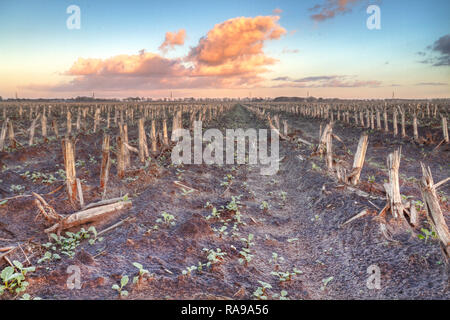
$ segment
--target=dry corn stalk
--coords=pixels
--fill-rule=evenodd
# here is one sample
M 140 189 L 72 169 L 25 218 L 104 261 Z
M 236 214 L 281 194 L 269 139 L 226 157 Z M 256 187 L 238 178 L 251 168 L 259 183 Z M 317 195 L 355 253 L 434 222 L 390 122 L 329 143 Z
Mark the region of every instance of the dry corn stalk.
M 4 148 L 4 144 L 5 142 L 9 119 L 7 118 L 6 118 L 2 125 L 2 127 L 0 133 L 0 150 L 1 152 Z
M 51 233 L 57 231 L 58 233 L 62 230 L 68 229 L 76 226 L 84 224 L 89 222 L 93 222 L 101 219 L 115 212 L 128 208 L 132 206 L 132 202 L 129 200 L 121 200 L 114 203 L 82 210 L 78 212 L 72 214 L 62 219 L 57 223 L 51 227 L 45 230 L 46 233 Z
M 349 181 L 352 185 L 356 185 L 359 181 L 360 176 L 363 166 L 365 159 L 366 152 L 368 144 L 368 136 L 367 134 L 363 134 L 360 138 L 357 149 L 354 159 L 353 166 L 352 170 L 348 177 Z
M 100 182 L 100 189 L 103 191 L 106 187 L 109 175 L 110 163 L 110 136 L 106 133 L 103 138 L 102 151 L 102 161 L 101 165 Z
M 126 166 L 125 159 L 125 154 L 127 150 L 127 149 L 120 135 L 117 138 L 117 173 L 119 178 L 121 179 L 124 177 L 125 173 Z
M 64 158 L 64 162 L 66 174 L 66 182 L 69 199 L 73 202 L 75 202 L 77 194 L 76 176 L 75 163 L 75 156 L 74 143 L 72 139 L 67 137 L 62 140 L 62 145 Z
M 387 162 L 389 173 L 389 183 L 385 183 L 384 186 L 386 191 L 388 203 L 394 218 L 399 218 L 403 216 L 403 212 L 404 208 L 400 192 L 399 179 L 399 170 L 401 154 L 401 148 L 400 150 L 396 150 L 388 155 Z
M 138 136 L 139 154 L 139 158 L 142 164 L 143 163 L 144 163 L 146 158 L 148 158 L 149 154 L 147 143 L 146 135 L 145 132 L 144 123 L 145 119 L 144 118 L 140 118 L 138 122 Z
M 443 250 L 447 257 L 450 257 L 450 233 L 441 209 L 439 203 L 434 182 L 432 177 L 430 168 L 425 168 L 425 164 L 421 163 L 422 173 L 423 175 L 421 180 L 419 183 L 421 191 L 428 217 L 438 236 L 442 244 Z

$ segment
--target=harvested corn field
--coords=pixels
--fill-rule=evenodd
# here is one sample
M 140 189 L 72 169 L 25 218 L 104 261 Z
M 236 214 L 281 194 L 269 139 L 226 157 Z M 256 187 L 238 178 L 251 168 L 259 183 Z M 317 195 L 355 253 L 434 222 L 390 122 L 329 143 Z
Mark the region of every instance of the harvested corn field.
M 448 298 L 448 184 L 448 147 L 441 125 L 447 110 L 440 107 L 417 108 L 418 140 L 413 135 L 414 114 L 405 109 L 405 135 L 395 134 L 392 120 L 376 128 L 378 107 L 391 118 L 398 108 L 390 106 L 341 106 L 281 104 L 230 104 L 200 105 L 104 105 L 2 106 L 7 132 L 1 157 L 1 181 L 0 232 L 2 269 L 14 260 L 35 271 L 27 273 L 27 294 L 45 299 L 117 299 L 126 290 L 128 299 L 252 299 L 262 295 L 275 299 L 281 292 L 287 292 L 290 299 L 443 299 Z M 193 132 L 200 120 L 205 134 L 211 128 L 221 128 L 226 141 L 226 129 L 263 129 L 272 127 L 279 139 L 278 171 L 272 175 L 261 175 L 261 163 L 248 164 L 249 147 L 243 164 L 173 164 L 170 155 L 177 143 L 169 139 L 179 127 Z M 380 269 L 381 289 L 373 290 L 367 286 L 369 266 Z M 69 290 L 68 277 L 78 267 L 82 276 L 81 290 Z M 18 294 L 5 288 L 2 298 L 11 299 Z M 46 126 L 43 118 L 57 130 L 42 131 Z M 127 275 L 130 282 L 121 288 L 120 281 Z M 261 291 L 261 283 L 272 287 Z

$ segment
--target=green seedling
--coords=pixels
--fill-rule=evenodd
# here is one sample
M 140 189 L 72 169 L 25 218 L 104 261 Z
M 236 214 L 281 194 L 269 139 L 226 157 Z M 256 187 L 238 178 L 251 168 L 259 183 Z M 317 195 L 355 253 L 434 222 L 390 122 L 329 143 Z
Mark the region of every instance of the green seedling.
M 272 289 L 272 286 L 268 283 L 261 281 L 257 281 L 259 282 L 261 286 L 257 288 L 253 294 L 258 300 L 267 300 L 267 291 L 268 289 Z
M 127 177 L 123 180 L 127 183 L 130 183 L 135 181 L 139 179 L 139 177 L 137 176 L 133 177 Z
M 75 253 L 75 249 L 79 246 L 82 240 L 91 238 L 90 231 L 94 236 L 94 238 L 89 240 L 94 240 L 91 244 L 95 243 L 95 241 L 102 241 L 102 238 L 97 238 L 97 233 L 94 227 L 91 227 L 87 232 L 83 227 L 77 233 L 69 232 L 65 232 L 66 236 L 58 236 L 53 233 L 49 235 L 52 241 L 42 245 L 44 247 L 48 249 L 48 250 L 41 259 L 38 260 L 38 264 L 39 263 L 56 259 L 62 259 L 58 253 L 60 253 L 70 257 L 70 258 L 74 257 Z
M 197 268 L 198 270 L 198 267 L 194 265 L 189 267 L 188 267 L 184 270 L 182 270 L 182 274 L 185 275 L 186 275 L 190 276 L 192 271 L 196 270 Z M 201 263 L 200 264 L 201 266 Z
M 253 234 L 249 234 L 247 238 L 243 238 L 239 239 L 246 245 L 246 248 L 250 248 L 251 245 L 254 245 L 254 241 L 253 243 L 252 241 L 254 237 L 254 235 Z
M 31 172 L 27 171 L 26 172 L 21 174 L 21 176 L 26 178 L 30 179 L 35 183 L 39 180 L 46 184 L 51 184 L 58 180 L 52 175 L 54 174 L 46 174 L 39 172 L 35 172 L 29 173 Z
M 274 264 L 277 265 L 280 263 L 284 262 L 285 260 L 285 259 L 277 254 L 278 253 L 272 252 L 272 257 L 269 261 L 269 262 Z
M 18 261 L 14 259 L 13 264 L 15 266 L 9 266 L 2 270 L 0 274 L 1 281 L 0 286 L 0 295 L 2 295 L 6 289 L 8 291 L 11 293 L 20 293 L 25 291 L 29 283 L 26 281 L 26 274 L 29 272 L 34 272 L 35 268 L 34 266 L 26 268 Z
M 425 241 L 426 244 L 427 242 L 430 237 L 437 238 L 436 232 L 432 230 L 432 231 L 429 230 L 425 228 L 421 228 L 421 232 L 424 234 L 418 234 L 418 238 L 422 240 L 426 240 Z
M 66 176 L 65 170 L 63 169 L 59 169 L 57 172 L 57 173 L 61 178 L 63 181 L 66 181 L 67 177 Z
M 93 226 L 92 226 L 87 230 L 92 233 L 93 236 L 94 237 L 89 239 L 89 244 L 92 245 L 96 243 L 96 241 L 102 242 L 103 241 L 103 237 L 97 237 L 98 234 L 96 228 Z
M 40 264 L 45 261 L 58 260 L 62 258 L 58 255 L 60 254 L 54 253 L 52 254 L 50 251 L 46 251 L 43 257 L 38 260 L 37 263 Z
M 237 196 L 232 196 L 232 200 L 226 205 L 226 209 L 230 211 L 238 212 L 239 211 L 239 207 L 241 203 L 240 202 L 240 198 L 243 196 L 241 195 Z
M 160 218 L 157 219 L 156 222 L 159 223 L 165 224 L 167 226 L 174 226 L 175 224 L 175 220 L 176 220 L 174 216 L 164 211 L 161 213 L 162 219 Z
M 288 292 L 285 290 L 283 290 L 279 293 L 281 294 L 275 294 L 271 297 L 275 298 L 279 298 L 279 300 L 289 300 L 288 296 L 287 298 Z
M 220 185 L 223 186 L 229 186 L 232 182 L 234 178 L 234 176 L 230 174 L 226 174 L 228 175 L 224 176 L 224 180 L 222 181 Z
M 22 295 L 20 299 L 21 300 L 43 300 L 39 297 L 35 297 L 32 299 L 30 295 L 27 293 L 26 293 Z
M 215 206 L 214 208 L 213 206 L 211 214 L 206 217 L 207 220 L 212 219 L 220 219 L 220 213 Z
M 413 198 L 413 196 L 409 196 L 401 195 L 402 199 L 405 201 L 406 201 L 411 198 Z
M 320 167 L 313 162 L 312 163 L 312 170 L 320 171 Z
M 150 235 L 152 232 L 153 231 L 159 230 L 159 226 L 155 224 L 156 225 L 154 225 L 149 229 L 147 230 L 145 234 L 148 235 Z
M 19 193 L 25 189 L 25 187 L 21 185 L 11 185 L 10 189 L 12 192 Z
M 422 210 L 422 209 L 424 205 L 424 203 L 422 201 L 418 200 L 414 201 L 413 202 L 413 203 L 416 207 L 417 210 Z
M 335 277 L 331 276 L 330 277 L 322 279 L 323 286 L 322 284 L 321 290 L 324 291 L 326 288 L 329 282 L 331 282 L 334 278 Z
M 260 205 L 260 209 L 264 211 L 267 211 L 269 209 L 269 205 L 268 202 L 264 201 L 262 201 L 262 203 Z
M 246 223 L 242 221 L 242 213 L 241 215 L 240 211 L 236 211 L 233 217 L 233 219 L 237 222 L 234 224 L 240 225 L 238 224 L 246 225 Z
M 212 208 L 213 206 L 208 200 L 204 206 L 204 208 Z
M 224 256 L 227 254 L 224 252 L 222 252 L 220 248 L 217 248 L 215 252 L 213 249 L 202 248 L 204 249 L 202 250 L 207 252 L 207 257 L 208 261 L 206 265 L 206 267 L 210 267 L 211 265 L 218 264 L 224 261 Z
M 207 264 L 204 264 L 199 261 L 198 263 L 197 270 L 200 274 L 203 270 L 203 267 L 207 266 L 205 265 Z
M 444 192 L 442 191 L 438 191 L 439 194 L 441 198 L 441 201 L 445 203 L 446 201 L 447 203 L 447 198 Z
M 250 249 L 246 248 L 244 248 L 238 253 L 243 257 L 238 259 L 238 260 L 240 264 L 244 264 L 246 267 L 251 260 L 252 260 L 253 256 L 253 255 L 249 253 L 251 252 Z
M 97 161 L 94 156 L 90 155 L 89 156 L 89 162 L 92 164 L 96 164 L 97 162 Z
M 137 262 L 134 262 L 133 264 L 139 271 L 138 275 L 133 278 L 133 283 L 135 284 L 142 280 L 143 279 L 145 275 L 149 275 L 149 271 L 143 268 L 143 265 Z
M 86 163 L 85 162 L 84 160 L 77 160 L 75 163 L 75 167 L 84 167 Z
M 294 276 L 298 274 L 302 274 L 303 272 L 295 268 L 294 268 L 292 272 L 286 271 L 288 272 L 276 271 L 271 272 L 271 274 L 278 277 L 280 282 L 282 282 L 291 281 L 293 277 Z
M 213 231 L 217 232 L 219 236 L 219 238 L 223 238 L 221 237 L 228 235 L 228 231 L 226 231 L 228 227 L 226 226 L 228 225 L 224 225 L 218 229 L 217 228 L 213 228 Z
M 129 277 L 126 275 L 122 276 L 122 277 L 120 281 L 120 286 L 116 284 L 115 283 L 112 287 L 112 289 L 117 291 L 119 294 L 119 296 L 123 297 L 128 296 L 128 291 L 122 289 L 128 284 L 129 280 Z

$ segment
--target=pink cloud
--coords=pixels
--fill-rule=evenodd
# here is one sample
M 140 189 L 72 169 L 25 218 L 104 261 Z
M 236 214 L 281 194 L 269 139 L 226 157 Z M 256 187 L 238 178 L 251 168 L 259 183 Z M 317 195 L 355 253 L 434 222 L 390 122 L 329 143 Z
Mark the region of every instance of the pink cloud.
M 315 11 L 319 13 L 311 15 L 312 19 L 318 22 L 333 18 L 337 15 L 344 14 L 351 11 L 351 7 L 362 1 L 363 0 L 326 0 L 324 4 L 321 5 L 317 4 L 313 7 L 308 10 Z
M 164 58 L 157 54 L 142 51 L 136 55 L 119 55 L 103 60 L 102 59 L 80 58 L 76 61 L 66 73 L 68 75 L 80 76 L 97 75 L 108 75 L 117 76 L 121 75 L 144 76 L 150 76 L 154 77 L 159 76 L 179 76 L 186 73 L 187 69 L 182 66 L 178 60 Z
M 49 87 L 48 90 L 69 92 L 91 90 L 115 91 L 126 90 L 146 90 L 196 88 L 233 88 L 252 87 L 265 80 L 262 76 L 277 60 L 266 55 L 263 50 L 266 41 L 275 40 L 286 34 L 286 30 L 278 24 L 279 16 L 259 16 L 257 17 L 238 17 L 215 25 L 190 51 L 188 55 L 182 58 L 167 58 L 159 54 L 146 52 L 142 50 L 137 54 L 126 54 L 114 56 L 106 59 L 86 58 L 78 58 L 64 74 L 73 77 L 71 81 L 55 86 Z M 174 46 L 183 44 L 186 32 L 182 29 L 175 33 L 167 32 L 164 43 L 159 47 L 163 52 Z M 29 89 L 42 90 L 42 86 L 28 86 Z
M 173 49 L 175 46 L 180 45 L 178 46 L 184 45 L 185 40 L 186 36 L 186 32 L 185 29 L 181 29 L 177 32 L 166 32 L 165 36 L 165 40 L 158 49 L 164 52 L 168 50 L 169 49 Z
M 220 24 L 215 25 L 213 29 L 208 32 L 206 36 L 201 39 L 196 47 L 191 49 L 187 60 L 192 61 L 195 66 L 195 74 L 200 75 L 231 75 L 258 74 L 267 71 L 266 66 L 276 63 L 276 60 L 265 55 L 263 49 L 265 41 L 278 39 L 287 32 L 278 23 L 279 17 L 275 16 L 259 16 L 254 18 L 241 17 L 228 20 Z
M 284 11 L 282 10 L 283 9 L 277 8 L 272 11 L 272 13 L 277 15 L 282 13 Z

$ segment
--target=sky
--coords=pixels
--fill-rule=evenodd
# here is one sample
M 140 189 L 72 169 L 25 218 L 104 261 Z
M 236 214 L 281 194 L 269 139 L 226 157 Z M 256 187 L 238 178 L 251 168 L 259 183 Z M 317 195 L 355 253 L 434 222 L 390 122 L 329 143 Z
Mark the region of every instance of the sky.
M 244 97 L 311 96 L 329 98 L 368 99 L 403 98 L 450 98 L 450 0 L 313 0 L 273 1 L 267 0 L 185 1 L 44 0 L 40 1 L 0 0 L 0 97 L 11 98 L 17 94 L 19 98 L 63 98 L 93 95 L 105 98 L 143 97 L 162 98 L 172 94 L 174 98 L 195 97 Z M 379 11 L 367 11 L 368 6 L 378 6 Z M 378 28 L 369 28 L 367 20 L 370 26 L 379 21 Z M 68 10 L 74 4 L 80 11 Z

